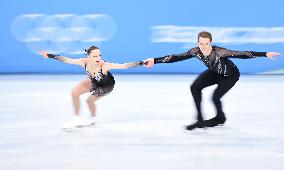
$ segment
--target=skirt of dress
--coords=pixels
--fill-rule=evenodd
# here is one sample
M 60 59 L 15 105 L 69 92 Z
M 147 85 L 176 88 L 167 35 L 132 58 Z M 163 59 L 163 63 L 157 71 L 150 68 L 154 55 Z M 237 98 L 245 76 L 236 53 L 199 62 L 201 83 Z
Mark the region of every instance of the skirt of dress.
M 106 86 L 99 86 L 93 85 L 91 89 L 90 88 L 90 92 L 93 93 L 91 94 L 97 97 L 104 96 L 108 94 L 114 89 L 114 85 Z

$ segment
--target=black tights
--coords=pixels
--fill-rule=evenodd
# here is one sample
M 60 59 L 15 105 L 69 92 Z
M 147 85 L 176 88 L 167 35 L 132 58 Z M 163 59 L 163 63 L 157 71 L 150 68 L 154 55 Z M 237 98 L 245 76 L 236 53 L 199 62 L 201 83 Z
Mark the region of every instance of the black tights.
M 209 70 L 206 70 L 197 78 L 191 86 L 191 90 L 195 103 L 197 111 L 197 120 L 199 121 L 203 121 L 203 119 L 201 110 L 201 106 L 202 92 L 201 94 L 202 89 L 215 84 L 218 84 L 218 86 L 215 90 L 212 98 L 217 111 L 217 116 L 224 116 L 224 113 L 222 109 L 222 105 L 220 100 L 222 96 L 228 92 L 235 84 L 239 79 L 239 73 L 235 76 L 231 77 L 225 77 L 214 72 Z

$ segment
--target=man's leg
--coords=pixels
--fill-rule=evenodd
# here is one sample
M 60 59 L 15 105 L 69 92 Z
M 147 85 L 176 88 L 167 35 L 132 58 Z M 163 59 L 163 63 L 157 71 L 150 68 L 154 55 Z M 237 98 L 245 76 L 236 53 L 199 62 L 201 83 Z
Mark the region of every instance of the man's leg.
M 217 112 L 217 116 L 207 121 L 205 121 L 205 126 L 211 127 L 216 126 L 219 124 L 224 124 L 224 123 L 226 120 L 225 115 L 222 109 L 222 104 L 220 99 L 233 87 L 238 80 L 240 78 L 236 77 L 233 77 L 229 78 L 221 78 L 218 82 L 218 86 L 214 92 L 213 95 L 212 99 L 216 108 Z
M 196 106 L 197 114 L 197 123 L 187 126 L 187 130 L 190 130 L 197 127 L 203 127 L 203 121 L 201 105 L 202 95 L 201 91 L 206 87 L 213 85 L 218 83 L 217 74 L 209 70 L 207 70 L 201 74 L 193 83 L 191 86 L 191 92 Z
M 201 107 L 202 93 L 201 91 L 206 87 L 216 84 L 217 84 L 217 78 L 216 73 L 213 72 L 209 70 L 207 70 L 201 74 L 193 83 L 191 86 L 191 92 L 194 99 L 195 105 L 196 105 L 197 115 L 197 120 L 199 121 L 203 121 L 202 112 Z

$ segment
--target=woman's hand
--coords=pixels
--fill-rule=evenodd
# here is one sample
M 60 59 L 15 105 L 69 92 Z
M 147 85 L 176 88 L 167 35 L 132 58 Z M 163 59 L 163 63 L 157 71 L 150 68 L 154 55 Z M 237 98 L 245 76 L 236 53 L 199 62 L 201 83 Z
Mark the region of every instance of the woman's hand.
M 150 68 L 154 66 L 154 59 L 153 58 L 149 58 L 145 60 L 144 59 L 144 63 L 145 67 Z
M 47 56 L 48 52 L 47 51 L 41 50 L 40 49 L 39 54 L 44 58 L 48 58 L 48 54 Z

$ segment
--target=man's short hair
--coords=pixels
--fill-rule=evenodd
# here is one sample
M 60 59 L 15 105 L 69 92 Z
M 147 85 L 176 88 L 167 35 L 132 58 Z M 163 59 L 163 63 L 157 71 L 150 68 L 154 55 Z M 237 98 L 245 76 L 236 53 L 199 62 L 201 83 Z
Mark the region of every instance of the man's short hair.
M 199 32 L 198 37 L 198 43 L 199 41 L 199 37 L 205 38 L 209 38 L 211 43 L 212 41 L 212 37 L 211 33 L 206 31 L 201 31 L 203 32 Z

